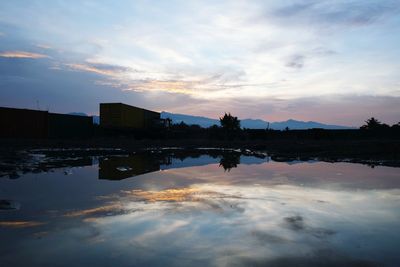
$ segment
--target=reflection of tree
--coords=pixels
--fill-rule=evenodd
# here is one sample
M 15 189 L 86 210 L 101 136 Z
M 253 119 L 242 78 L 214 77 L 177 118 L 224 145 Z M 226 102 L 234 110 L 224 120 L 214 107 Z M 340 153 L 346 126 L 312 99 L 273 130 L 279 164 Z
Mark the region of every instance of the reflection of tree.
M 229 172 L 232 168 L 236 168 L 239 163 L 240 165 L 240 154 L 234 153 L 230 153 L 228 154 L 223 154 L 221 160 L 220 159 L 220 164 L 219 166 L 224 168 L 224 170 Z

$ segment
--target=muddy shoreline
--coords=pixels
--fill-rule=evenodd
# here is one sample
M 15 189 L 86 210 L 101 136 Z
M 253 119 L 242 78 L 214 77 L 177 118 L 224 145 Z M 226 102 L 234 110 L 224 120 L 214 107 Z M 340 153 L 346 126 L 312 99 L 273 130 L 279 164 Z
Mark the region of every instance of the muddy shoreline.
M 228 149 L 239 151 L 243 153 L 257 153 L 270 156 L 272 160 L 282 162 L 316 160 L 328 162 L 346 162 L 366 164 L 372 167 L 377 166 L 383 166 L 400 167 L 400 140 L 284 140 L 243 141 L 239 140 L 204 140 L 196 139 L 174 140 L 134 140 L 127 138 L 110 138 L 108 139 L 73 140 L 0 140 L 0 153 L 1 173 L 10 172 L 14 166 L 23 165 L 27 162 L 32 162 L 31 154 L 41 150 L 46 156 L 51 155 L 66 157 L 99 156 L 118 154 L 143 153 L 143 151 L 155 151 L 167 148 L 171 150 L 177 149 L 184 150 L 188 153 L 207 153 L 207 148 Z

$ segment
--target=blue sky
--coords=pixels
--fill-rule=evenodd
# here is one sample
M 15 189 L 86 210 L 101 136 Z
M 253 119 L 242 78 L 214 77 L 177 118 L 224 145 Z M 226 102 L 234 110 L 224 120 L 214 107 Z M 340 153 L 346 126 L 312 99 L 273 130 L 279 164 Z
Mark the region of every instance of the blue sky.
M 0 106 L 49 109 L 54 112 L 84 112 L 97 115 L 99 102 L 122 102 L 155 110 L 207 116 L 216 118 L 226 112 L 230 112 L 242 118 L 259 118 L 271 121 L 285 120 L 289 118 L 358 126 L 369 117 L 374 116 L 390 124 L 400 122 L 400 2 L 396 0 L 369 1 L 365 0 L 333 1 L 76 1 L 15 0 L 0 2 Z

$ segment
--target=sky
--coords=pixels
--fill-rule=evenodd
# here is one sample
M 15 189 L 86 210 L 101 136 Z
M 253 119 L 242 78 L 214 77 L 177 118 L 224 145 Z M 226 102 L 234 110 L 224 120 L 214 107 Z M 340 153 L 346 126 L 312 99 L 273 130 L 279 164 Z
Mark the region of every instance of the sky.
M 0 106 L 40 109 L 58 113 L 83 112 L 92 115 L 99 114 L 99 102 L 120 102 L 158 111 L 164 111 L 217 118 L 228 111 L 242 119 L 249 118 L 276 121 L 294 119 L 352 126 L 360 126 L 367 119 L 373 116 L 390 125 L 400 121 L 400 0 L 278 1 L 212 1 L 202 0 L 170 1 L 42 0 L 0 0 Z

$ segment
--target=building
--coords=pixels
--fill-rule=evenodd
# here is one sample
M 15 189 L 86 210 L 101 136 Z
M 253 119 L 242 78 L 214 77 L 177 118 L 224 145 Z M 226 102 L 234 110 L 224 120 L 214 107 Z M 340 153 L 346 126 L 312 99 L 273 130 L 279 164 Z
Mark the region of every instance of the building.
M 49 113 L 48 111 L 43 111 L 24 109 L 10 108 L 0 107 L 0 138 L 36 138 L 40 139 L 53 138 L 87 138 L 92 136 L 93 132 L 93 118 L 86 116 L 80 116 L 64 114 Z
M 48 138 L 48 111 L 41 111 L 25 109 L 8 108 L 4 107 L 0 107 L 0 137 L 5 138 Z
M 121 103 L 100 103 L 100 126 L 104 128 L 132 129 L 146 129 L 164 126 L 166 121 L 160 118 L 160 113 L 136 107 L 128 105 Z
M 83 116 L 66 114 L 48 113 L 48 134 L 50 138 L 90 138 L 93 134 L 93 118 L 90 116 Z

